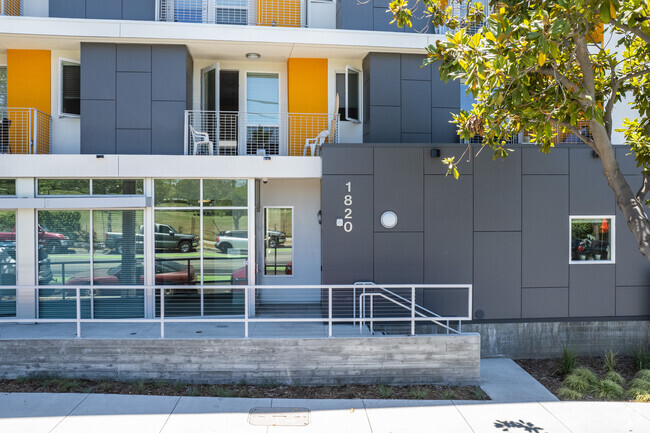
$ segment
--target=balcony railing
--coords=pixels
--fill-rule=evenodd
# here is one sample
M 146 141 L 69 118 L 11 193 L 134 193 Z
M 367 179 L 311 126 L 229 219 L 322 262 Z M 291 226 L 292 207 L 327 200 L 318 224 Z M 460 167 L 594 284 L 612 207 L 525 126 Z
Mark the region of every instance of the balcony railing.
M 0 108 L 0 154 L 50 154 L 52 131 L 52 121 L 51 116 L 36 109 L 32 108 Z
M 320 134 L 327 130 L 326 144 L 338 142 L 339 116 L 327 114 L 277 113 L 258 113 L 191 110 L 185 112 L 185 154 L 242 155 L 268 155 L 295 156 L 312 155 L 310 147 L 305 153 L 306 141 L 314 139 Z M 195 137 L 207 133 L 208 141 L 212 143 L 212 152 L 207 144 L 197 144 L 204 140 Z
M 554 140 L 554 144 L 579 144 L 583 143 L 578 136 L 570 132 L 563 132 L 556 126 L 556 136 Z M 506 144 L 534 144 L 535 140 L 529 132 L 525 131 L 513 135 L 507 140 Z M 593 138 L 589 130 L 589 123 L 585 121 L 579 121 L 577 127 L 580 133 L 588 138 Z M 479 136 L 475 136 L 469 140 L 469 144 L 483 144 L 483 137 Z
M 194 23 L 252 25 L 290 27 L 306 27 L 306 15 L 305 0 L 172 0 L 160 0 L 156 3 L 158 8 L 157 15 L 159 21 Z
M 0 0 L 0 15 L 13 16 L 21 16 L 23 13 L 23 0 Z

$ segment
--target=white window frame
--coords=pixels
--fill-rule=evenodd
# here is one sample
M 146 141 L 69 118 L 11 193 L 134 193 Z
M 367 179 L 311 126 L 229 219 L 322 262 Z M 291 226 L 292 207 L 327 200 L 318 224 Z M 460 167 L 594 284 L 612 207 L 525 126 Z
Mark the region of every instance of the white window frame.
M 73 118 L 80 119 L 80 114 L 64 113 L 63 110 L 63 65 L 75 65 L 80 66 L 80 61 L 66 58 L 59 57 L 59 76 L 58 99 L 58 106 L 59 118 Z
M 7 65 L 5 64 L 7 63 L 1 63 L 0 61 L 0 68 L 3 68 L 8 69 Z M 6 96 L 8 95 L 5 95 L 5 103 L 7 103 L 7 101 L 6 100 Z M 8 103 L 7 106 L 4 108 L 9 108 L 8 105 Z M 0 0 L 0 4 L 2 1 L 3 0 Z M 7 89 L 8 91 L 8 86 Z M 0 121 L 2 120 L 1 118 Z
M 269 277 L 272 278 L 295 278 L 294 255 L 294 251 L 295 245 L 294 241 L 295 237 L 294 235 L 295 225 L 295 210 L 294 206 L 272 205 L 274 206 L 264 206 L 262 215 L 263 215 L 262 246 L 262 276 L 265 278 Z M 266 225 L 266 209 L 291 209 L 291 217 L 292 239 L 291 254 L 292 274 L 290 275 L 283 274 L 279 275 L 266 274 Z
M 344 76 L 344 89 L 345 95 L 343 95 L 343 101 L 338 101 L 340 105 L 343 102 L 345 109 L 345 115 L 339 120 L 345 121 L 349 121 L 356 124 L 362 123 L 363 109 L 363 74 L 362 70 L 356 68 L 348 65 L 345 66 L 345 72 L 341 71 L 335 71 L 335 89 L 336 87 L 336 76 L 340 74 Z M 348 98 L 349 92 L 349 75 L 350 71 L 355 72 L 358 76 L 359 83 L 358 84 L 358 119 L 349 117 L 349 102 Z M 339 107 L 336 107 L 336 114 L 338 114 Z
M 615 234 L 616 220 L 616 215 L 569 215 L 569 263 L 572 264 L 615 264 L 616 262 L 615 258 L 616 246 L 616 238 Z M 607 219 L 611 220 L 611 223 L 609 231 L 610 235 L 610 260 L 572 260 L 572 221 L 579 219 L 589 219 L 598 220 Z

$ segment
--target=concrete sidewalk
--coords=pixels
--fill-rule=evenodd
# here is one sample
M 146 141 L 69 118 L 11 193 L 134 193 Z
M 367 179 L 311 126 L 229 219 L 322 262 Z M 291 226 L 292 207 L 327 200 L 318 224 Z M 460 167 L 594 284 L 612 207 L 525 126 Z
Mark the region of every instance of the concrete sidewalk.
M 0 432 L 19 433 L 131 433 L 205 433 L 209 432 L 230 433 L 248 432 L 271 433 L 279 432 L 368 433 L 480 433 L 484 432 L 559 433 L 650 433 L 650 404 L 618 402 L 561 402 L 510 359 L 483 359 L 481 363 L 481 385 L 493 401 L 339 400 L 304 400 L 180 397 L 88 394 L 0 394 Z
M 650 431 L 650 404 L 614 402 L 550 402 L 508 403 L 469 401 L 333 400 L 303 400 L 173 397 L 85 394 L 0 394 L 0 431 L 11 433 L 186 433 L 295 432 L 352 433 L 479 433 L 483 432 L 576 433 L 644 433 Z M 270 412 L 256 420 L 248 413 L 256 407 L 258 412 Z M 270 408 L 287 408 L 279 413 L 271 413 Z

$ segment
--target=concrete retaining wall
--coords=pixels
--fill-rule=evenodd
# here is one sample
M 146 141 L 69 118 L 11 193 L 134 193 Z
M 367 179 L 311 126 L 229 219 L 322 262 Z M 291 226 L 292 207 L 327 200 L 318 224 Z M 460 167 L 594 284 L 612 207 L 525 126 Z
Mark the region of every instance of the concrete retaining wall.
M 607 350 L 611 349 L 622 354 L 628 354 L 640 345 L 648 345 L 650 334 L 650 321 L 592 321 L 558 322 L 500 323 L 463 324 L 463 331 L 470 332 L 478 332 L 481 336 L 481 357 L 506 356 L 514 358 L 542 358 L 557 357 L 561 355 L 564 344 L 582 355 L 596 355 L 603 356 Z
M 479 358 L 480 338 L 477 334 L 421 337 L 337 338 L 333 339 L 284 339 L 158 340 L 100 340 L 96 339 L 62 340 L 0 340 L 0 378 L 14 378 L 21 376 L 49 375 L 90 379 L 109 378 L 122 380 L 159 379 L 207 383 L 239 383 L 258 384 L 273 383 L 309 385 L 361 384 L 384 383 L 388 384 L 463 383 L 479 380 L 480 371 Z

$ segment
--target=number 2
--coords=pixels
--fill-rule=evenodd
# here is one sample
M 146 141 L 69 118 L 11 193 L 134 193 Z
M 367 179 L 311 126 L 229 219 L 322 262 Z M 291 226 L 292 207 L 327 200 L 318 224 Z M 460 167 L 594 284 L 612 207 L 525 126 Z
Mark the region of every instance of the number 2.
M 352 219 L 352 209 L 348 208 L 346 208 L 345 211 L 345 219 Z

